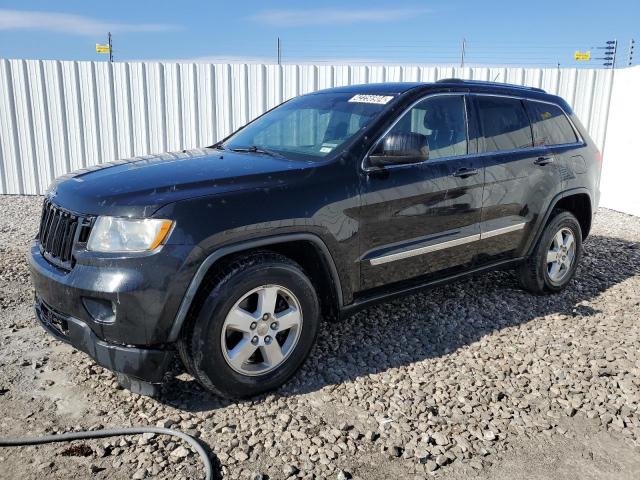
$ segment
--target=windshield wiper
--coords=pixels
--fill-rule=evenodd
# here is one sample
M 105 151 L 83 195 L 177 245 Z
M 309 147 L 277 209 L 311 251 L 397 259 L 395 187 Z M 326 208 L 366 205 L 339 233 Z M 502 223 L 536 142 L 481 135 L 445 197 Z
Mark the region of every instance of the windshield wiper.
M 208 148 L 221 150 L 225 150 L 224 146 L 222 141 L 220 141 L 216 143 L 208 147 Z
M 278 152 L 277 152 L 253 145 L 248 147 L 241 147 L 231 148 L 232 151 L 237 152 L 243 152 L 252 153 L 265 154 L 274 157 L 285 157 Z

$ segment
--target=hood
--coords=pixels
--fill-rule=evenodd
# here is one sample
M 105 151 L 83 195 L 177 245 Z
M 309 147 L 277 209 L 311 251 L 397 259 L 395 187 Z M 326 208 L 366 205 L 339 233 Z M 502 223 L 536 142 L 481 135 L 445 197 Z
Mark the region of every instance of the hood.
M 56 204 L 71 211 L 83 214 L 142 217 L 148 217 L 162 206 L 177 201 L 207 195 L 213 195 L 231 191 L 270 187 L 282 181 L 282 173 L 298 174 L 314 165 L 309 162 L 249 153 L 242 153 L 205 148 L 172 153 L 142 156 L 108 163 L 77 171 L 59 178 L 50 186 L 48 194 Z

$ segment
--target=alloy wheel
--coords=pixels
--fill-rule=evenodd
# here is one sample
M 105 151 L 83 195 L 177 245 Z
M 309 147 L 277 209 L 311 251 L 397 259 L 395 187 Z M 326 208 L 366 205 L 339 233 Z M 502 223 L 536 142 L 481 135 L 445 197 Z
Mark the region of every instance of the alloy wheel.
M 547 254 L 547 269 L 550 280 L 555 283 L 560 283 L 568 274 L 571 270 L 576 256 L 576 244 L 574 234 L 571 229 L 564 227 L 557 232 L 552 241 Z
M 222 351 L 227 364 L 235 371 L 244 375 L 252 376 L 266 374 L 281 365 L 293 351 L 297 345 L 302 327 L 302 312 L 299 301 L 291 291 L 280 285 L 266 285 L 254 289 L 243 295 L 227 314 L 221 333 Z

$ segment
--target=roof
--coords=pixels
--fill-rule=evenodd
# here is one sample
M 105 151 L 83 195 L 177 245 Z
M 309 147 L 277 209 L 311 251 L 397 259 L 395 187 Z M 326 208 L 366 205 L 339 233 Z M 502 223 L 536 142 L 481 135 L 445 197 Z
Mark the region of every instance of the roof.
M 541 93 L 546 93 L 544 89 L 521 85 L 497 82 L 473 80 L 468 80 L 456 78 L 448 78 L 446 79 L 442 79 L 435 82 L 436 84 L 441 85 L 445 84 L 448 85 L 462 86 L 477 87 L 494 87 L 506 89 L 524 90 L 533 91 Z
M 569 114 L 573 113 L 570 105 L 561 97 L 548 93 L 543 89 L 512 84 L 496 82 L 451 78 L 430 82 L 402 82 L 376 83 L 342 86 L 318 91 L 308 94 L 327 93 L 338 93 L 382 95 L 401 95 L 411 91 L 418 95 L 427 94 L 430 89 L 450 89 L 454 91 L 464 89 L 468 89 L 472 92 L 510 95 L 551 102 L 559 105 Z
M 401 82 L 379 83 L 360 84 L 337 87 L 322 90 L 313 93 L 343 93 L 366 94 L 401 94 L 413 89 L 420 88 L 460 88 L 500 90 L 505 91 L 517 91 L 518 93 L 527 92 L 542 94 L 547 94 L 544 90 L 537 88 L 511 84 L 496 82 L 470 80 L 466 80 L 455 78 L 437 80 L 436 82 Z

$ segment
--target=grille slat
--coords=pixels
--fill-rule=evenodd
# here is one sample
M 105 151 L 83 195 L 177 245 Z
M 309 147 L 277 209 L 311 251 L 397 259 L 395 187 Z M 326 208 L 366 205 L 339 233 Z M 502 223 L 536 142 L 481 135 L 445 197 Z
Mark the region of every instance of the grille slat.
M 38 238 L 41 239 L 43 235 L 43 233 L 45 229 L 45 223 L 48 217 L 47 202 L 44 202 L 42 210 L 41 221 L 39 227 Z
M 67 245 L 69 242 L 69 238 L 68 236 L 71 223 L 70 219 L 68 219 L 65 224 L 64 232 L 62 236 L 61 244 L 60 249 L 60 257 L 61 261 L 67 261 L 66 254 L 67 249 Z
M 45 246 L 45 250 L 53 254 L 53 248 L 60 223 L 61 216 L 57 210 L 56 212 L 53 212 L 53 218 L 51 222 L 51 226 L 46 245 Z
M 71 217 L 67 225 L 63 243 L 61 250 L 61 257 L 64 262 L 71 260 L 71 254 L 77 223 L 75 217 Z
M 53 218 L 52 211 L 49 203 L 45 203 L 45 217 L 42 235 L 41 238 L 41 242 L 45 245 L 49 234 L 50 224 Z
M 64 241 L 64 236 L 66 232 L 67 223 L 64 213 L 60 218 L 58 227 L 57 228 L 56 235 L 54 240 L 53 251 L 58 252 L 58 255 L 61 261 L 63 261 L 62 254 L 62 245 Z
M 57 228 L 56 235 L 54 239 L 53 251 L 58 252 L 58 256 L 61 258 L 62 249 L 62 245 L 67 224 L 66 214 L 64 214 L 59 217 L 59 222 Z
M 41 251 L 46 259 L 51 263 L 62 268 L 70 270 L 73 266 L 74 262 L 73 253 L 73 248 L 78 239 L 78 227 L 82 225 L 81 229 L 85 229 L 90 228 L 90 221 L 85 218 L 77 216 L 56 206 L 49 200 L 45 200 L 38 236 Z

